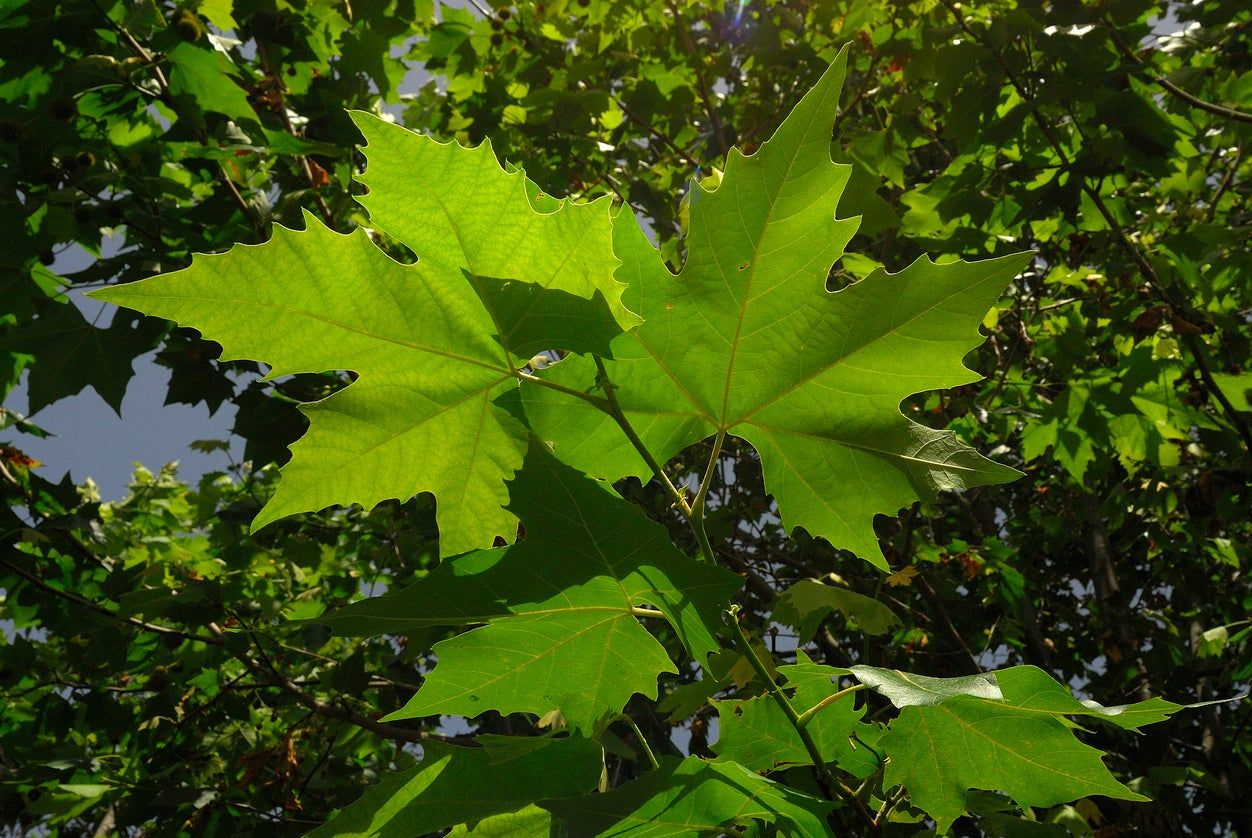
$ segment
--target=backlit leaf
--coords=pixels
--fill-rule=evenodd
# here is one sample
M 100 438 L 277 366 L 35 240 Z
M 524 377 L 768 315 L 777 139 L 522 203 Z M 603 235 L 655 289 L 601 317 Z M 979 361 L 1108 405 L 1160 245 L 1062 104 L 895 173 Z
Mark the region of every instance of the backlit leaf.
M 601 749 L 596 743 L 582 738 L 554 739 L 543 737 L 519 739 L 486 735 L 478 738 L 485 747 L 467 748 L 431 741 L 423 744 L 424 758 L 416 768 L 391 774 L 312 833 L 309 838 L 373 838 L 409 838 L 494 815 L 511 812 L 542 798 L 574 797 L 596 786 L 601 770 Z
M 608 793 L 539 803 L 563 819 L 572 838 L 663 838 L 709 834 L 731 824 L 748 824 L 755 820 L 777 824 L 784 835 L 817 836 L 828 834 L 824 816 L 833 805 L 769 781 L 734 763 L 710 763 L 693 756 L 684 760 L 663 759 L 661 767 Z
M 895 275 L 880 270 L 836 293 L 826 291 L 826 276 L 857 228 L 857 219 L 834 218 L 851 167 L 831 162 L 831 134 L 844 75 L 844 52 L 765 144 L 750 157 L 732 149 L 720 185 L 713 191 L 693 185 L 685 262 L 679 275 L 672 275 L 625 212 L 615 220 L 614 245 L 623 265 L 619 275 L 631 284 L 626 305 L 644 316 L 645 324 L 614 342 L 609 374 L 623 406 L 645 443 L 663 461 L 686 446 L 722 431 L 749 441 L 761 455 L 767 488 L 775 497 L 787 529 L 799 526 L 884 568 L 871 520 L 944 490 L 1013 480 L 1017 472 L 984 459 L 950 434 L 909 421 L 899 412 L 900 401 L 914 393 L 977 381 L 961 359 L 983 340 L 977 326 L 1009 282 L 1030 259 L 1025 253 L 978 262 L 937 264 L 924 257 Z M 568 396 L 528 387 L 527 414 L 540 437 L 553 442 L 557 455 L 599 477 L 648 474 L 611 425 Z M 549 374 L 568 387 L 590 388 L 595 380 L 588 362 L 579 359 L 556 366 Z

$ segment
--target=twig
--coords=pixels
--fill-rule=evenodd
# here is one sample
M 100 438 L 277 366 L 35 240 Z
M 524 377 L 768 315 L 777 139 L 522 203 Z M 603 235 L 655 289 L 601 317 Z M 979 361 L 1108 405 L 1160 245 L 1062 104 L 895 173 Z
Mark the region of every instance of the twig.
M 176 629 L 146 622 L 134 617 L 123 616 L 104 606 L 70 592 L 53 587 L 37 577 L 5 559 L 0 557 L 0 564 L 45 592 L 61 598 L 118 621 L 126 623 L 141 630 L 164 636 L 178 637 L 190 641 L 205 643 L 211 645 L 221 645 L 221 641 L 211 636 L 193 634 Z
M 1252 114 L 1203 100 L 1172 83 L 1166 78 L 1149 69 L 1149 74 L 1152 81 L 1169 92 L 1196 108 L 1222 117 L 1246 123 L 1252 124 Z M 1106 17 L 1105 22 L 1112 41 L 1122 54 L 1137 65 L 1147 68 L 1148 66 L 1125 42 L 1120 36 L 1112 20 Z
M 626 104 L 619 98 L 615 98 L 614 101 L 627 119 L 645 129 L 690 165 L 698 168 L 701 164 L 673 140 L 650 123 L 632 112 Z
M 723 126 L 712 100 L 710 90 L 701 67 L 702 59 L 698 52 L 687 28 L 683 22 L 678 6 L 671 0 L 668 5 L 683 44 L 691 60 L 697 83 L 697 90 L 705 109 L 716 144 L 723 159 L 730 152 L 725 139 Z
M 1234 159 L 1211 197 L 1205 220 L 1211 224 L 1214 220 L 1218 204 L 1232 183 L 1236 173 L 1243 160 L 1244 154 L 1244 149 L 1241 143 L 1237 148 Z
M 865 824 L 872 830 L 876 829 L 874 817 L 851 789 L 831 774 L 815 742 L 782 688 L 769 672 L 745 633 L 738 619 L 739 607 L 734 605 L 723 614 L 733 631 L 737 645 L 756 673 L 766 683 L 769 694 L 793 726 L 813 763 L 813 770 L 817 783 L 827 798 L 833 800 L 844 798 L 849 802 Z
M 630 727 L 645 754 L 648 761 L 653 769 L 659 768 L 659 763 L 654 754 L 649 744 L 635 721 L 627 713 L 619 713 L 616 718 L 618 721 L 622 721 Z
M 259 54 L 262 67 L 273 81 L 273 91 L 277 99 L 275 109 L 279 114 L 286 133 L 297 139 L 302 139 L 295 130 L 287 110 L 281 77 L 270 67 L 266 45 L 258 40 Z M 320 186 L 315 179 L 310 161 L 306 155 L 298 154 L 296 156 L 311 190 L 314 200 L 328 227 L 335 230 L 335 220 L 332 212 L 319 190 Z
M 284 676 L 277 670 L 253 635 L 253 643 L 264 663 L 260 662 L 243 652 L 231 652 L 235 657 L 258 676 L 265 677 L 276 687 L 290 695 L 298 702 L 317 714 L 347 722 L 390 739 L 412 742 L 435 740 L 461 744 L 473 743 L 473 737 L 452 737 L 390 725 L 367 717 L 341 706 L 327 704 L 306 691 Z M 214 623 L 209 623 L 208 629 L 224 644 L 224 632 Z
M 609 378 L 602 359 L 593 355 L 597 371 L 599 385 L 606 395 L 604 411 L 613 418 L 654 474 L 661 482 L 673 500 L 675 506 L 687 521 L 692 521 L 692 510 L 686 499 L 673 483 L 654 456 L 639 437 L 618 401 L 615 392 L 615 387 Z M 712 555 L 708 555 L 708 560 L 713 561 Z

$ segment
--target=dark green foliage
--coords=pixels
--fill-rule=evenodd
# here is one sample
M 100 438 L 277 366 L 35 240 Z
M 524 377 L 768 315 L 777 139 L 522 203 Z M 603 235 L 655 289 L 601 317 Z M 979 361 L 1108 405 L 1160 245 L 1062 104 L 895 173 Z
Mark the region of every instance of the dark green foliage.
M 190 255 L 268 239 L 273 221 L 299 228 L 302 206 L 342 233 L 367 219 L 353 197 L 360 137 L 344 109 L 385 107 L 407 126 L 470 145 L 485 139 L 551 194 L 622 199 L 647 220 L 671 266 L 681 265 L 687 213 L 674 198 L 691 177 L 716 179 L 728 148 L 756 149 L 849 41 L 849 72 L 837 124 L 836 160 L 853 165 L 837 214 L 863 220 L 827 287 L 910 265 L 922 253 L 974 259 L 1029 249 L 1034 258 L 983 322 L 988 341 L 965 360 L 987 380 L 904 399 L 904 413 L 1026 473 L 1024 480 L 934 499 L 875 525 L 890 577 L 806 534 L 783 533 L 752 448 L 729 438 L 705 527 L 721 561 L 746 576 L 741 622 L 778 649 L 786 685 L 796 673 L 783 619 L 799 622 L 801 648 L 833 670 L 859 664 L 949 678 L 1027 662 L 1106 705 L 1204 701 L 1240 695 L 1252 674 L 1248 634 L 1250 356 L 1251 13 L 1243 2 L 1060 4 L 1005 0 L 959 4 L 549 2 L 480 12 L 421 3 L 29 1 L 0 10 L 0 393 L 27 368 L 34 407 L 88 387 L 119 403 L 135 356 L 154 348 L 172 372 L 169 401 L 235 404 L 249 462 L 188 489 L 169 472 L 138 474 L 127 501 L 102 504 L 89 487 L 55 482 L 11 444 L 34 426 L 0 410 L 0 663 L 0 820 L 20 832 L 263 835 L 307 833 L 390 771 L 414 769 L 417 752 L 397 746 L 440 731 L 438 719 L 377 722 L 412 699 L 449 629 L 425 626 L 372 641 L 338 637 L 307 619 L 371 593 L 418 584 L 439 562 L 431 497 L 287 519 L 249 536 L 248 525 L 274 490 L 274 464 L 304 428 L 293 402 L 320 399 L 347 383 L 337 372 L 256 383 L 253 362 L 217 363 L 213 345 L 120 313 L 107 328 L 65 303 L 67 293 L 185 266 Z M 1252 834 L 1247 703 L 1222 703 L 1178 713 L 1138 737 L 1090 713 L 1076 737 L 1051 715 L 1039 729 L 1107 752 L 1111 774 L 1154 802 L 1130 804 L 1099 797 L 1059 806 L 1037 787 L 1031 824 L 998 792 L 970 792 L 958 831 L 1075 833 L 1102 825 L 1149 834 Z M 592 812 L 605 823 L 658 804 L 662 774 L 697 778 L 725 804 L 731 767 L 671 758 L 709 755 L 716 712 L 762 698 L 764 682 L 738 657 L 696 673 L 675 633 L 656 634 L 681 673 L 662 677 L 683 745 L 655 703 L 636 698 L 606 732 L 608 796 L 547 801 L 495 835 L 548 824 L 546 813 Z M 899 718 L 905 730 L 944 728 L 965 704 L 989 718 L 1017 712 L 967 697 L 900 710 L 871 690 L 843 697 L 874 723 Z M 804 813 L 822 810 L 804 749 L 789 741 L 787 763 L 771 776 Z M 775 612 L 774 594 L 812 579 L 880 601 L 900 622 L 836 597 L 806 613 L 798 590 Z M 659 486 L 616 485 L 693 554 L 697 545 Z M 469 721 L 471 733 L 539 734 L 534 715 L 487 713 Z M 85 272 L 62 278 L 48 269 L 72 243 L 99 257 Z M 695 447 L 667 465 L 675 478 L 698 476 L 710 452 Z M 663 767 L 651 773 L 636 732 L 649 741 Z M 890 829 L 912 835 L 906 799 Z M 867 793 L 893 801 L 879 774 Z M 772 731 L 772 704 L 751 722 Z

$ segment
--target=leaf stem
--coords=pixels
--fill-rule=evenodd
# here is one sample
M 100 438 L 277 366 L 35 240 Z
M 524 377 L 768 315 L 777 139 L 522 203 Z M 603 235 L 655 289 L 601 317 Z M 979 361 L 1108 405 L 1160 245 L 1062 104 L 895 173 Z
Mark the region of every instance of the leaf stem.
M 833 800 L 841 797 L 850 802 L 863 822 L 872 829 L 876 828 L 874 817 L 848 786 L 840 781 L 830 773 L 812 737 L 801 722 L 800 716 L 782 688 L 770 673 L 746 635 L 738 619 L 739 605 L 733 605 L 723 613 L 734 632 L 736 643 L 758 676 L 767 684 L 769 693 L 793 726 L 813 763 L 813 771 L 819 786 L 827 798 Z
M 586 402 L 597 409 L 612 416 L 612 410 L 607 400 L 520 370 L 514 369 L 511 374 L 519 380 L 568 395 Z
M 856 684 L 826 697 L 809 709 L 798 715 L 798 723 L 800 727 L 807 727 L 818 713 L 822 710 L 846 696 L 866 689 L 866 684 Z
M 659 763 L 645 737 L 635 721 L 627 713 L 619 713 L 616 718 L 629 726 L 634 734 L 642 749 L 648 761 L 653 769 L 659 768 Z
M 604 400 L 595 400 L 603 403 L 602 410 L 614 419 L 657 478 L 663 485 L 673 500 L 675 506 L 687 521 L 692 521 L 692 509 L 683 495 L 676 487 L 634 429 L 616 397 L 615 387 L 609 378 L 602 359 L 597 356 L 593 356 L 597 371 L 598 383 L 607 396 Z
M 654 609 L 637 606 L 632 606 L 631 612 L 634 616 L 658 619 L 665 619 L 664 613 L 658 610 Z
M 719 429 L 715 437 L 710 457 L 696 495 L 691 504 L 691 513 L 689 520 L 705 561 L 712 563 L 717 563 L 704 525 L 705 519 L 706 503 L 713 477 L 720 459 L 725 437 L 725 429 Z

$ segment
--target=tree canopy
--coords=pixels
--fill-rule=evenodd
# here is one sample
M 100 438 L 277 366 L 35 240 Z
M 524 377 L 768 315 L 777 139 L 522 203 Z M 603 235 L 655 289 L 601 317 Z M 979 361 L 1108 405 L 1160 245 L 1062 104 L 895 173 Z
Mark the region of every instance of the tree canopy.
M 969 834 L 1252 834 L 1249 710 L 1252 517 L 1252 213 L 1252 10 L 1236 0 L 1173 2 L 564 2 L 13 0 L 0 3 L 0 265 L 0 395 L 27 394 L 28 414 L 0 406 L 0 818 L 17 835 L 386 835 Z M 244 459 L 188 485 L 173 466 L 138 468 L 125 498 L 102 498 L 87 473 L 52 474 L 22 449 L 31 436 L 91 433 L 41 422 L 41 409 L 89 390 L 118 410 L 139 357 L 170 369 L 167 402 L 231 409 Z M 93 257 L 84 271 L 56 272 L 67 249 Z

